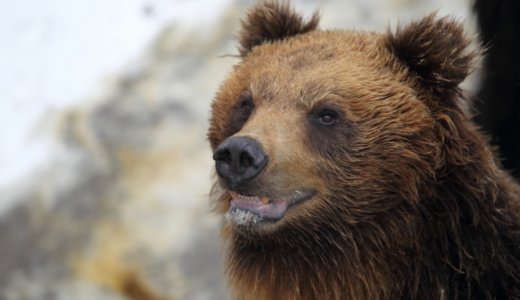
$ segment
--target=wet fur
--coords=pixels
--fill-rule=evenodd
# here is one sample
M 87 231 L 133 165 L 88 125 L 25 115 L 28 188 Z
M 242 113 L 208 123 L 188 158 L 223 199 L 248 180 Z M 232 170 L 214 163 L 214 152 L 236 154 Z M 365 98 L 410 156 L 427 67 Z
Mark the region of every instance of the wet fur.
M 230 115 L 244 89 L 253 85 L 259 99 L 278 98 L 280 108 L 290 106 L 291 91 L 267 74 L 252 85 L 248 81 L 254 72 L 264 72 L 272 67 L 256 67 L 247 57 L 286 54 L 278 63 L 291 65 L 294 70 L 305 68 L 304 64 L 290 62 L 292 48 L 308 44 L 308 54 L 299 54 L 299 62 L 316 58 L 334 60 L 338 54 L 327 45 L 353 41 L 351 49 L 364 54 L 368 62 L 375 62 L 390 74 L 367 73 L 348 80 L 353 93 L 360 89 L 343 110 L 351 119 L 335 131 L 326 134 L 316 131 L 306 123 L 293 133 L 300 135 L 304 143 L 288 142 L 286 146 L 308 157 L 307 164 L 312 164 L 315 176 L 326 186 L 319 197 L 295 209 L 290 219 L 269 233 L 240 233 L 224 222 L 223 235 L 227 248 L 227 271 L 231 288 L 237 299 L 520 299 L 520 187 L 499 166 L 484 137 L 459 107 L 463 101 L 458 85 L 472 69 L 475 53 L 468 50 L 469 41 L 464 37 L 461 25 L 449 19 L 430 16 L 409 26 L 381 35 L 370 33 L 351 33 L 352 37 L 339 36 L 336 32 L 321 33 L 316 30 L 317 20 L 305 23 L 285 6 L 270 2 L 252 9 L 243 24 L 240 49 L 244 60 L 218 92 L 213 106 L 208 136 L 213 149 L 235 132 Z M 225 214 L 230 198 L 217 184 L 213 192 L 217 211 Z M 335 87 L 326 78 L 316 86 L 305 91 L 314 98 Z M 247 126 L 266 126 L 278 120 L 253 116 Z M 304 171 L 290 174 L 311 174 Z
M 308 32 L 316 29 L 319 22 L 319 18 L 318 14 L 314 14 L 309 21 L 304 21 L 303 18 L 290 9 L 289 4 L 281 4 L 274 2 L 265 2 L 264 5 L 253 8 L 249 13 L 246 21 L 242 21 L 242 29 L 239 35 L 240 52 L 242 56 L 246 56 L 251 51 L 253 47 L 266 43 L 284 39 L 291 36 Z

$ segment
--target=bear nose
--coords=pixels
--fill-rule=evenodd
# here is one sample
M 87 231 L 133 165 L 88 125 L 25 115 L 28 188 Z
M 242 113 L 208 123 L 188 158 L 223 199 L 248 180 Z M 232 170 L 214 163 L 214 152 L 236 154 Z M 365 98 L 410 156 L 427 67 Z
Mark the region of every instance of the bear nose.
M 244 137 L 230 137 L 221 144 L 216 150 L 213 156 L 215 161 L 217 174 L 225 179 L 231 185 L 232 189 L 248 182 L 258 175 L 267 164 L 268 158 L 263 151 L 260 144 L 252 138 Z

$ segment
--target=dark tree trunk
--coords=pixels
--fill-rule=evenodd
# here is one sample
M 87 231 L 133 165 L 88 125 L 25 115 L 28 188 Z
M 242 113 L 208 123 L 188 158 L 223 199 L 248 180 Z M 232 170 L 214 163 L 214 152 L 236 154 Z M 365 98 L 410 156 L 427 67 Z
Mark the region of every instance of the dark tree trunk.
M 475 6 L 482 42 L 488 48 L 484 61 L 484 75 L 482 79 L 475 103 L 477 114 L 475 120 L 492 138 L 492 144 L 498 146 L 503 165 L 507 170 L 511 171 L 516 178 L 520 178 L 520 0 L 475 0 Z

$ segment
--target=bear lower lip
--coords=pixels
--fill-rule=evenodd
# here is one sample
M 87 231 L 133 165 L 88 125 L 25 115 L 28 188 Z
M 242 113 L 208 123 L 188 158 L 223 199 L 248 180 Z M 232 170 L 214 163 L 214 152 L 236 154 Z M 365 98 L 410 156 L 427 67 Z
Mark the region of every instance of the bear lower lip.
M 278 221 L 284 216 L 289 207 L 302 202 L 312 197 L 316 193 L 314 190 L 306 189 L 297 189 L 288 196 L 281 199 L 273 200 L 267 197 L 251 196 L 246 196 L 230 191 L 230 194 L 232 198 L 227 216 L 228 219 L 239 225 L 255 224 L 261 221 Z

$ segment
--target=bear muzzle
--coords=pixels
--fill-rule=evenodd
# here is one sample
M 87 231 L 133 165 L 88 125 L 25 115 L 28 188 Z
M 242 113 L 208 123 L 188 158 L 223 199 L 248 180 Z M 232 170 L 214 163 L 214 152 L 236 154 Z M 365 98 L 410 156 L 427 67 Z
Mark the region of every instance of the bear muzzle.
M 311 198 L 318 192 L 314 189 L 300 182 L 296 183 L 290 181 L 287 173 L 273 172 L 273 168 L 267 169 L 269 158 L 264 151 L 261 144 L 256 139 L 246 136 L 232 136 L 224 141 L 215 151 L 213 156 L 217 173 L 221 180 L 221 184 L 227 191 L 230 197 L 228 211 L 225 217 L 236 226 L 250 228 L 255 225 L 274 223 L 282 219 L 290 208 Z

